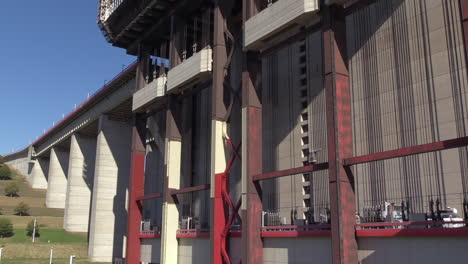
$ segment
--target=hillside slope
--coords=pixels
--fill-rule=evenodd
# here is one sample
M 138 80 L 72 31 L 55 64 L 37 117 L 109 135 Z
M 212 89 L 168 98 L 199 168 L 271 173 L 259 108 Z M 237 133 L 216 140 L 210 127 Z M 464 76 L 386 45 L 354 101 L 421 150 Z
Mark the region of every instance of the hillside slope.
M 87 233 L 70 233 L 63 230 L 63 221 L 64 209 L 51 209 L 45 207 L 45 201 L 46 191 L 32 189 L 23 176 L 11 168 L 13 175 L 12 180 L 4 181 L 0 181 L 0 206 L 2 214 L 0 218 L 7 218 L 11 220 L 14 226 L 15 232 L 14 236 L 9 238 L 0 238 L 0 245 L 3 249 L 2 264 L 26 264 L 49 263 L 49 259 L 51 248 L 53 248 L 53 264 L 69 263 L 69 255 L 76 255 L 75 263 L 90 263 L 87 258 Z M 36 217 L 40 230 L 40 237 L 36 238 L 36 242 L 33 244 L 30 237 L 26 235 L 26 225 Z M 29 216 L 20 216 L 14 215 L 14 209 L 20 202 L 24 202 L 30 207 Z M 6 197 L 4 190 L 6 186 L 11 183 L 15 183 L 19 188 L 19 197 Z

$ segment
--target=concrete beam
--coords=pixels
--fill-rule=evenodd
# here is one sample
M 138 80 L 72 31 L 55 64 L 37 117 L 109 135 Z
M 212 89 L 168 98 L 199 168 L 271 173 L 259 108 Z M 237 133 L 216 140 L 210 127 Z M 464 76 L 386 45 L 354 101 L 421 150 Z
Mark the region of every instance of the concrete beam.
M 34 162 L 31 174 L 31 180 L 32 178 L 31 184 L 33 188 L 38 189 L 47 189 L 47 179 L 49 168 L 49 159 L 39 157 L 32 162 Z
M 92 210 L 91 214 L 88 255 L 91 260 L 97 262 L 111 262 L 117 257 L 123 257 L 123 252 L 127 223 L 127 206 L 126 198 L 130 169 L 131 125 L 127 122 L 121 122 L 110 120 L 107 116 L 102 115 L 99 121 L 99 132 L 97 140 L 95 171 L 92 198 Z
M 70 155 L 68 175 L 68 184 L 66 196 L 64 219 L 64 230 L 71 232 L 88 232 L 91 200 L 91 192 L 94 178 L 94 174 L 96 153 L 96 139 L 88 137 L 81 136 L 78 134 L 74 134 L 71 138 Z
M 67 188 L 67 178 L 69 158 L 69 152 L 64 151 L 57 148 L 53 147 L 50 154 L 50 159 L 48 179 L 48 183 L 46 199 L 46 206 L 49 208 L 58 208 L 62 209 L 65 208 L 65 204 Z

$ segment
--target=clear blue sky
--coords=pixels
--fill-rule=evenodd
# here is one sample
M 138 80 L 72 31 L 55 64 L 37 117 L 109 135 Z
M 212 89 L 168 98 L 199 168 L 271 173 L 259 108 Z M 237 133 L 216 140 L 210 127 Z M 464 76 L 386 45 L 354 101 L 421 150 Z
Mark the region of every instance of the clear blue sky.
M 136 58 L 126 54 L 124 49 L 117 48 L 106 42 L 96 23 L 98 0 L 77 0 L 73 1 L 53 0 L 25 0 L 21 1 L 2 1 L 0 9 L 0 154 L 5 154 L 25 147 L 38 136 L 62 118 L 62 114 L 72 111 L 75 104 L 79 104 L 87 98 L 87 94 L 100 88 L 106 80 L 110 80 L 122 70 L 122 64 L 128 65 Z

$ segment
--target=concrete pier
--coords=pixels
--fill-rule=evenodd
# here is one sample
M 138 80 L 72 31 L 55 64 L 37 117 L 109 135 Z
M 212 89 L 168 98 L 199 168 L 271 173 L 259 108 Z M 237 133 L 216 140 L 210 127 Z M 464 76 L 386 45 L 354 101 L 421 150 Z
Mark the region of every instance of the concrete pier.
M 48 183 L 46 199 L 46 206 L 49 208 L 65 208 L 65 204 L 67 188 L 67 178 L 69 158 L 69 153 L 57 148 L 52 148 L 50 154 L 50 159 L 48 179 Z
M 91 200 L 91 192 L 94 178 L 94 174 L 96 153 L 96 138 L 82 136 L 78 134 L 71 135 L 70 158 L 68 176 L 68 182 L 64 220 L 64 230 L 71 232 L 88 232 Z
M 47 189 L 47 177 L 49 169 L 49 160 L 45 158 L 41 158 L 39 157 L 33 161 L 33 166 L 32 170 L 31 175 L 32 182 L 31 183 L 32 187 L 36 189 Z
M 88 255 L 93 262 L 111 262 L 116 258 L 123 257 L 123 251 L 125 238 L 127 214 L 127 207 L 128 179 L 130 171 L 130 151 L 131 147 L 129 139 L 131 136 L 131 127 L 129 123 L 110 120 L 108 116 L 102 115 L 99 121 L 99 132 L 97 140 L 95 171 L 92 198 L 92 211 L 90 221 L 90 231 Z

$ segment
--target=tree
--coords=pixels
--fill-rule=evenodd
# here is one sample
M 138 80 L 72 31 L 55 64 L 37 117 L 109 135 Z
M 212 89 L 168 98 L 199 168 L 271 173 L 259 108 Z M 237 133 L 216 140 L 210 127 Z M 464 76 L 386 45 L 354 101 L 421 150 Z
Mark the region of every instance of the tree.
M 27 228 L 27 235 L 32 237 L 34 230 L 34 220 L 32 220 L 28 223 Z M 40 237 L 39 228 L 39 224 L 36 220 L 35 237 Z
M 0 180 L 11 180 L 12 176 L 11 178 L 12 174 L 11 171 L 8 166 L 4 165 L 0 165 Z
M 19 189 L 19 188 L 16 183 L 9 183 L 5 188 L 5 195 L 9 197 L 16 197 L 20 195 L 18 195 Z
M 0 218 L 0 237 L 10 237 L 14 235 L 13 228 L 13 226 L 10 220 L 6 218 Z
M 0 155 L 0 164 L 4 164 L 4 159 L 2 155 Z
M 30 207 L 25 203 L 24 202 L 20 202 L 16 207 L 14 210 L 15 214 L 21 216 L 27 216 L 29 215 L 29 211 Z

